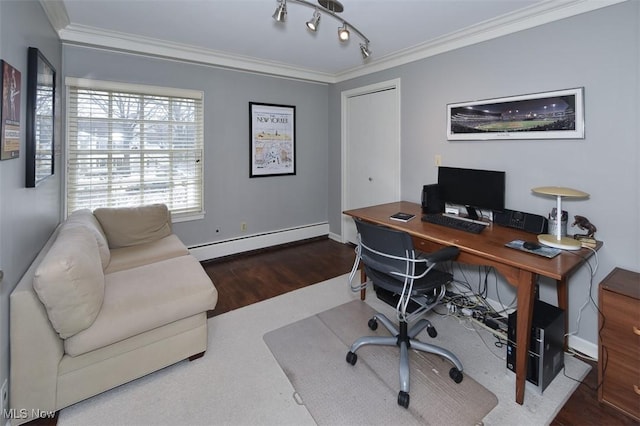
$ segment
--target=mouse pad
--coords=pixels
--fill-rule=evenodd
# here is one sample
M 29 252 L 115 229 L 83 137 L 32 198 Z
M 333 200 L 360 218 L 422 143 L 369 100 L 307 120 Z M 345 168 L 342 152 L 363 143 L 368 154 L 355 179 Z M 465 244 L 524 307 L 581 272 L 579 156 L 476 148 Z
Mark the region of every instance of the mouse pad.
M 539 248 L 531 250 L 523 247 L 525 241 L 521 240 L 514 240 L 505 244 L 505 246 L 511 248 L 538 255 L 549 258 L 552 258 L 556 256 L 562 251 L 561 249 L 545 246 L 540 246 Z

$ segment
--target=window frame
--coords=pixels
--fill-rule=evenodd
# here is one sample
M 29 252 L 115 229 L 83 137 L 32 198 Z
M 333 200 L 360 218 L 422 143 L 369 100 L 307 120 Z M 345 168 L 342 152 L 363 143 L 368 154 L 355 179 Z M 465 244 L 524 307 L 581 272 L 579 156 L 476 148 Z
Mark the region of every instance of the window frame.
M 70 127 L 85 119 L 95 122 L 101 121 L 109 123 L 108 138 L 112 139 L 112 130 L 109 126 L 120 119 L 108 113 L 106 118 L 99 119 L 94 117 L 90 118 L 79 116 L 71 104 L 81 98 L 72 92 L 76 90 L 93 90 L 107 92 L 109 97 L 120 94 L 144 100 L 148 97 L 166 98 L 170 106 L 175 100 L 194 102 L 193 140 L 194 145 L 182 150 L 175 146 L 165 150 L 154 149 L 156 153 L 162 153 L 161 158 L 170 157 L 166 164 L 171 165 L 174 157 L 185 153 L 193 159 L 196 165 L 192 167 L 197 176 L 188 180 L 190 184 L 187 194 L 196 190 L 196 201 L 193 206 L 189 206 L 183 211 L 172 211 L 172 221 L 177 222 L 201 219 L 205 216 L 204 203 L 204 172 L 204 92 L 195 90 L 174 88 L 67 77 L 65 81 L 66 96 L 65 171 L 63 204 L 65 217 L 70 214 L 70 197 L 81 192 L 73 189 L 79 183 L 70 176 L 78 170 L 71 161 L 77 159 L 76 154 L 81 152 L 77 130 L 71 131 Z M 139 178 L 143 185 L 148 185 L 144 175 L 152 170 L 143 162 L 146 153 L 153 152 L 153 148 L 139 150 L 137 156 L 140 168 Z M 148 123 L 165 124 L 169 129 L 167 135 L 174 135 L 170 118 L 163 120 L 152 120 L 142 114 L 135 120 L 142 126 Z M 176 185 L 176 181 L 170 169 L 171 178 L 167 182 L 173 189 Z M 112 155 L 118 151 L 114 146 L 103 151 Z M 94 205 L 87 207 L 81 205 L 73 209 L 87 208 L 93 209 L 103 205 Z M 112 171 L 108 171 L 109 181 L 118 175 Z M 145 189 L 141 188 L 137 190 L 138 196 L 143 196 Z M 143 135 L 140 140 L 147 144 L 147 138 Z M 167 199 L 169 207 L 171 209 L 171 202 Z M 131 206 L 140 205 L 131 202 Z M 117 205 L 129 205 L 120 203 Z

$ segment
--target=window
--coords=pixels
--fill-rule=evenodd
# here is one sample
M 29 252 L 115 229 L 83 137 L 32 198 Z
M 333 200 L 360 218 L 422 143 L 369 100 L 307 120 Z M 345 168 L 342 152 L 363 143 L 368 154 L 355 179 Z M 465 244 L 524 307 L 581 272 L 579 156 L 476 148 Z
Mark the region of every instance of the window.
M 203 92 L 72 78 L 67 78 L 67 165 L 66 182 L 67 214 L 85 208 L 137 206 L 142 204 L 165 203 L 175 217 L 203 215 Z

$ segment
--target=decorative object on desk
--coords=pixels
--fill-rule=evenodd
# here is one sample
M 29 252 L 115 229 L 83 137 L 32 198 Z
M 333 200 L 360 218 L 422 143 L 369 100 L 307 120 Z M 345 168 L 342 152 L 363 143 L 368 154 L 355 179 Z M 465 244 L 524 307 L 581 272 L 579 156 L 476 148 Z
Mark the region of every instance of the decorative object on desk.
M 574 222 L 571 227 L 578 226 L 578 228 L 582 230 L 586 230 L 588 232 L 583 236 L 593 237 L 597 229 L 586 217 L 578 215 L 574 215 Z
M 401 212 L 399 212 L 390 216 L 390 219 L 403 222 L 407 222 L 414 218 L 416 216 L 413 214 Z
M 295 106 L 256 103 L 249 102 L 250 124 L 250 178 L 256 177 L 286 175 L 296 175 L 295 152 L 296 141 L 295 130 Z
M 583 87 L 543 93 L 539 93 L 451 104 L 447 104 L 447 140 L 531 139 L 584 139 L 584 116 Z
M 520 240 L 514 240 L 505 244 L 505 246 L 511 248 L 529 253 L 535 254 L 541 256 L 548 258 L 552 258 L 556 256 L 561 253 L 561 249 L 544 246 L 540 246 L 536 248 L 528 248 L 529 246 L 526 241 Z
M 26 136 L 26 187 L 33 187 L 54 173 L 54 135 L 55 87 L 56 73 L 54 68 L 37 48 L 29 47 L 28 52 Z
M 531 191 L 537 194 L 555 196 L 556 198 L 556 212 L 562 212 L 562 197 L 579 198 L 585 198 L 590 197 L 588 193 L 565 187 L 547 186 L 534 188 Z M 575 239 L 564 236 L 561 235 L 561 227 L 557 225 L 555 235 L 549 234 L 544 234 L 538 235 L 538 241 L 542 244 L 553 247 L 568 250 L 577 250 L 581 248 L 581 243 Z M 551 223 L 549 227 L 551 228 Z
M 548 233 L 552 235 L 556 235 L 557 231 L 556 227 L 560 226 L 560 234 L 563 238 L 567 236 L 568 211 L 562 211 L 561 219 L 562 220 L 558 221 L 557 216 L 557 209 L 558 208 L 554 207 L 548 217 Z
M 18 158 L 20 150 L 20 107 L 21 73 L 5 61 L 0 60 L 0 80 L 2 81 L 1 94 L 2 104 L 0 108 L 0 160 Z
M 597 244 L 597 243 L 596 239 L 588 236 L 576 234 L 572 237 L 580 242 L 582 247 L 589 248 L 596 248 Z

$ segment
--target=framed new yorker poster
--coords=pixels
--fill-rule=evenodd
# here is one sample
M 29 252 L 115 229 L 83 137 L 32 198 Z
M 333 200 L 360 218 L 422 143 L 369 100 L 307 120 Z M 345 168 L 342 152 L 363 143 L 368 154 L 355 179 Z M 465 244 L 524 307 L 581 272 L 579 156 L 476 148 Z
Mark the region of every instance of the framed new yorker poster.
M 250 178 L 257 177 L 291 175 L 296 175 L 295 106 L 249 102 L 250 128 Z

